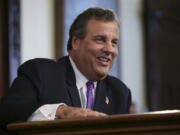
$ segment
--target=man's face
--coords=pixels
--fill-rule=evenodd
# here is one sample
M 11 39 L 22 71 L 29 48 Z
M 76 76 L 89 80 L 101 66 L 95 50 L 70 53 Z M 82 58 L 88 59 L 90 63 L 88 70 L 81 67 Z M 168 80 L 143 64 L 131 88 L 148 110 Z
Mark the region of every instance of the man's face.
M 117 22 L 114 21 L 108 22 L 101 21 L 93 19 L 88 22 L 88 23 L 86 27 L 86 34 L 84 39 L 80 39 L 76 37 L 73 37 L 73 40 L 72 44 L 73 48 L 72 49 L 73 54 L 72 57 L 76 64 L 79 70 L 85 75 L 88 80 L 95 81 L 103 79 L 107 74 L 110 69 L 111 68 L 115 58 L 118 54 L 119 33 L 119 28 L 118 30 Z

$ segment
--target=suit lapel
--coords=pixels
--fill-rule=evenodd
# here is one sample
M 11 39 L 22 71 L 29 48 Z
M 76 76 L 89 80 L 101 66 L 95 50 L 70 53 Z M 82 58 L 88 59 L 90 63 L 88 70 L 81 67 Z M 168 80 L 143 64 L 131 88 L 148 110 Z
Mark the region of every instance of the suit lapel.
M 109 91 L 108 88 L 104 82 L 105 81 L 99 81 L 96 89 L 96 94 L 94 108 L 92 109 L 109 114 L 110 107 L 112 107 L 112 103 L 111 100 L 112 102 L 111 98 L 111 94 L 107 91 Z
M 70 97 L 72 101 L 72 106 L 79 107 L 81 107 L 80 99 L 77 88 L 70 84 L 68 83 L 70 82 L 67 82 L 68 86 L 67 84 L 67 89 L 69 93 Z
M 72 101 L 72 106 L 81 107 L 80 99 L 77 87 L 76 86 L 76 81 L 73 69 L 72 68 L 69 58 L 67 58 L 66 63 L 66 79 L 67 89 L 69 94 Z

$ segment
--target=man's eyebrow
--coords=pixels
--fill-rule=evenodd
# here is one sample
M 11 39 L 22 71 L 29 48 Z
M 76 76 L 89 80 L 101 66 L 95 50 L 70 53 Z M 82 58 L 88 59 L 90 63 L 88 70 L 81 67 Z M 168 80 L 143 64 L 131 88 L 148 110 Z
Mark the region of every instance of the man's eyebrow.
M 112 39 L 118 41 L 121 39 L 117 38 Z
M 99 38 L 104 39 L 108 38 L 104 35 L 96 35 L 92 37 L 94 38 L 93 39 Z
M 94 35 L 93 38 L 104 38 L 104 39 L 108 37 L 105 35 Z M 111 40 L 115 41 L 119 41 L 120 40 L 117 36 L 117 39 L 116 37 Z
M 94 35 L 96 36 L 92 36 L 95 37 L 106 37 L 106 35 Z

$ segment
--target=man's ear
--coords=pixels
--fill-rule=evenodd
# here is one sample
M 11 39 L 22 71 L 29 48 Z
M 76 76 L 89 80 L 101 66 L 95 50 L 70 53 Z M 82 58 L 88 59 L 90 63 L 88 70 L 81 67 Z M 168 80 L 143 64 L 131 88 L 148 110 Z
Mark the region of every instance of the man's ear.
M 80 39 L 78 37 L 74 36 L 72 38 L 72 48 L 76 50 L 79 46 L 80 42 Z

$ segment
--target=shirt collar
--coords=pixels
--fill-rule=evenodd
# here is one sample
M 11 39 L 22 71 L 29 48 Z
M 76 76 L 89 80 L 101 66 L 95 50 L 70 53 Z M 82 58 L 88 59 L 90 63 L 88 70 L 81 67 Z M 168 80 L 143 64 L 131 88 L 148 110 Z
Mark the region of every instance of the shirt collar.
M 75 73 L 76 83 L 76 85 L 78 89 L 82 88 L 86 83 L 88 81 L 86 77 L 79 71 L 76 65 L 70 56 L 69 57 L 70 61 L 72 65 L 73 69 Z

